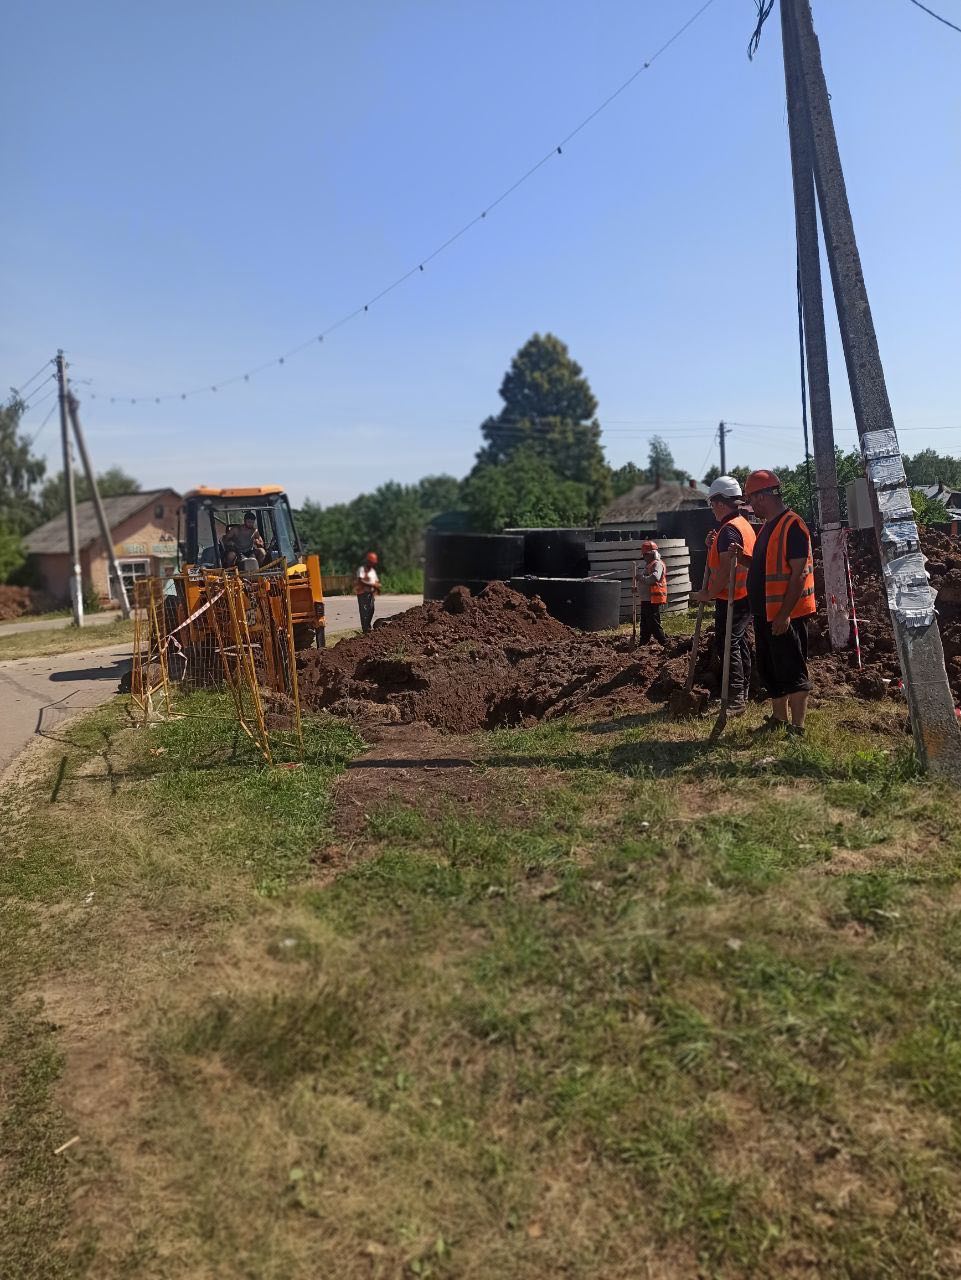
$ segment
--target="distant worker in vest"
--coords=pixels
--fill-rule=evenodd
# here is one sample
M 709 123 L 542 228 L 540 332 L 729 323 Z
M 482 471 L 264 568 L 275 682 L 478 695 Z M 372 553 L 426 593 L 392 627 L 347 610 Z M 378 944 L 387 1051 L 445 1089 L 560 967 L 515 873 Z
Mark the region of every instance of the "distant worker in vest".
M 370 551 L 366 556 L 363 564 L 358 568 L 355 578 L 355 591 L 357 596 L 362 630 L 365 634 L 371 630 L 375 606 L 375 599 L 382 589 L 377 570 L 378 558 L 376 552 Z
M 659 555 L 657 543 L 646 539 L 641 548 L 645 563 L 637 570 L 638 595 L 640 606 L 639 644 L 647 644 L 653 636 L 663 648 L 668 644 L 661 622 L 661 607 L 667 603 L 667 570 Z
M 715 602 L 715 644 L 719 655 L 723 655 L 728 610 L 732 612 L 728 715 L 741 714 L 745 709 L 750 683 L 752 660 L 747 632 L 751 617 L 747 586 L 747 565 L 739 563 L 736 572 L 733 603 L 729 598 L 731 558 L 739 547 L 750 556 L 755 544 L 755 530 L 742 512 L 742 489 L 737 479 L 731 476 L 719 476 L 710 485 L 708 499 L 718 527 L 708 535 L 708 578 L 706 588 L 695 593 L 694 598 L 703 603 Z
M 761 729 L 782 729 L 793 735 L 803 736 L 807 703 L 811 688 L 807 664 L 808 641 L 807 618 L 816 612 L 811 536 L 803 519 L 783 503 L 779 478 L 770 470 L 756 470 L 748 476 L 744 495 L 756 514 L 764 521 L 751 552 L 744 549 L 737 552 L 740 563 L 747 563 L 747 594 L 754 622 L 756 657 L 759 676 L 773 702 L 773 714 L 767 717 Z

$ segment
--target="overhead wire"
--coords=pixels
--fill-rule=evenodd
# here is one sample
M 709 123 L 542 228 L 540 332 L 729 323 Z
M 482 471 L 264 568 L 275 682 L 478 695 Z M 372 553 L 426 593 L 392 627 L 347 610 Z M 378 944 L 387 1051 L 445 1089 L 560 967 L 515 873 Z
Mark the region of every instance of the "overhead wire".
M 26 388 L 45 372 L 48 366 L 52 364 L 53 360 L 47 360 L 31 377 L 23 381 L 17 386 L 12 386 L 11 389 L 19 398 L 23 399 Z
M 29 446 L 32 447 L 36 442 L 39 436 L 48 423 L 55 410 L 58 408 L 59 400 L 54 400 L 39 427 L 29 440 Z
M 960 34 L 961 34 L 961 28 L 920 2 L 920 0 L 910 0 L 914 5 L 932 17 Z
M 180 392 L 150 393 L 131 396 L 114 394 L 106 397 L 110 403 L 159 403 L 178 399 L 182 400 L 242 382 L 249 382 L 250 378 L 268 369 L 285 364 L 289 358 L 324 341 L 333 332 L 361 315 L 412 277 L 423 273 L 426 266 L 477 225 L 552 159 L 563 154 L 563 149 L 661 57 L 713 4 L 715 0 L 704 0 L 697 10 L 652 54 L 555 145 L 477 213 L 429 253 L 379 291 L 319 332 L 280 355 L 267 360 L 241 373 Z M 92 393 L 91 399 L 97 399 L 97 393 Z

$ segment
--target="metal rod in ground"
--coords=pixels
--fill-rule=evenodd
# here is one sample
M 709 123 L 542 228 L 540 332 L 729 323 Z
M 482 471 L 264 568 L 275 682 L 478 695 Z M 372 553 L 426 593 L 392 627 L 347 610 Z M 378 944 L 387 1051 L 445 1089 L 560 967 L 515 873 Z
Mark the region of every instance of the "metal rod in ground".
M 65 496 L 65 514 L 68 537 L 70 599 L 74 625 L 83 627 L 83 596 L 82 577 L 79 554 L 74 478 L 69 434 L 65 359 L 62 350 L 58 350 L 56 361 L 57 372 Z
M 858 668 L 862 670 L 863 666 L 855 601 L 849 556 L 845 550 L 845 563 L 850 601 L 851 627 L 854 649 Z
M 837 651 L 845 649 L 851 640 L 839 487 L 836 460 L 818 235 L 813 148 L 795 27 L 789 4 L 781 6 L 782 39 L 797 243 L 797 269 L 800 285 L 804 332 L 802 354 L 806 359 L 817 496 L 817 522 L 820 528 L 824 583 L 831 648 Z
M 781 0 L 796 36 L 804 93 L 804 109 L 812 140 L 816 188 L 856 424 L 861 442 L 894 635 L 917 753 L 922 766 L 934 773 L 961 782 L 961 734 L 948 681 L 931 588 L 927 580 L 896 433 L 853 224 L 824 73 L 809 0 Z
M 88 482 L 101 536 L 109 564 L 109 571 L 117 585 L 122 617 L 127 620 L 130 616 L 130 605 L 113 544 L 112 537 L 79 419 L 79 402 L 71 390 L 67 392 L 67 408 L 82 462 Z

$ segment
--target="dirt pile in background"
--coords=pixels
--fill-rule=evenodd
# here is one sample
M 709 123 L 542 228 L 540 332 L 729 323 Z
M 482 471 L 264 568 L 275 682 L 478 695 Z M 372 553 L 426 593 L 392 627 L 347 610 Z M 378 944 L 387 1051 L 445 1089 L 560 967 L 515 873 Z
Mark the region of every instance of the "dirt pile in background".
M 690 639 L 672 639 L 665 653 L 656 645 L 634 650 L 629 633 L 590 635 L 570 629 L 551 617 L 540 599 L 528 599 L 501 583 L 492 583 L 476 597 L 457 587 L 442 602 L 430 602 L 375 625 L 372 633 L 298 656 L 303 708 L 384 723 L 424 722 L 454 732 L 514 725 L 566 715 L 605 716 L 652 709 L 652 703 L 664 703 L 686 677 Z M 852 537 L 850 551 L 864 667 L 858 670 L 853 651 L 832 654 L 823 609 L 809 624 L 812 676 L 818 695 L 830 697 L 900 698 L 900 674 L 873 536 Z M 923 541 L 938 607 L 948 673 L 956 699 L 961 703 L 961 539 L 925 532 Z M 716 694 L 721 682 L 712 629 L 706 628 L 698 661 L 696 687 Z
M 26 615 L 40 612 L 45 604 L 42 594 L 25 587 L 0 584 L 0 622 L 16 620 Z
M 822 610 L 809 624 L 811 653 L 820 656 L 812 660 L 813 677 L 823 687 L 848 685 L 860 698 L 879 699 L 887 695 L 900 696 L 899 683 L 901 676 L 873 530 L 850 534 L 848 545 L 862 657 L 863 670 L 858 670 L 853 654 L 832 655 L 826 617 Z M 921 530 L 921 541 L 936 601 L 948 676 L 956 701 L 961 703 L 961 539 L 933 531 Z M 819 590 L 821 589 L 820 566 L 816 565 Z
M 457 587 L 441 602 L 430 602 L 376 625 L 370 634 L 341 642 L 329 650 L 308 652 L 299 657 L 299 681 L 303 708 L 390 722 L 422 721 L 457 733 L 574 713 L 588 707 L 604 710 L 666 698 L 663 681 L 686 667 L 682 656 L 690 641 L 674 640 L 667 656 L 657 647 L 632 651 L 629 636 L 585 634 L 571 629 L 550 617 L 539 598 L 529 599 L 501 583 L 492 583 L 476 597 Z

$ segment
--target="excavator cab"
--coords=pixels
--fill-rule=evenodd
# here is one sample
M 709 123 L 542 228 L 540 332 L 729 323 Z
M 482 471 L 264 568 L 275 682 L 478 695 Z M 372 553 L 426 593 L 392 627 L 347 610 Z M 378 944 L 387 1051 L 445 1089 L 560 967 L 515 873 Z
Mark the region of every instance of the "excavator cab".
M 325 645 L 325 609 L 319 557 L 303 550 L 286 493 L 278 486 L 218 488 L 203 486 L 189 492 L 184 499 L 185 536 L 181 544 L 181 572 L 178 585 L 185 617 L 193 615 L 204 602 L 203 571 L 235 566 L 243 572 L 275 572 L 279 563 L 284 561 L 290 593 L 295 648 Z M 256 521 L 257 549 L 265 553 L 258 557 L 250 546 L 251 536 L 244 517 L 251 512 Z M 196 623 L 203 626 L 203 614 Z

